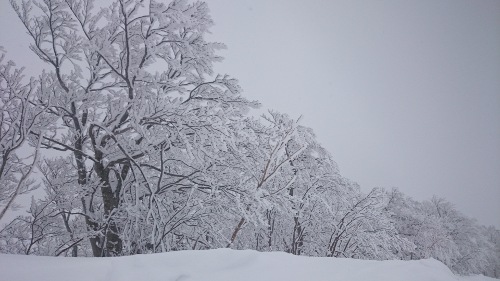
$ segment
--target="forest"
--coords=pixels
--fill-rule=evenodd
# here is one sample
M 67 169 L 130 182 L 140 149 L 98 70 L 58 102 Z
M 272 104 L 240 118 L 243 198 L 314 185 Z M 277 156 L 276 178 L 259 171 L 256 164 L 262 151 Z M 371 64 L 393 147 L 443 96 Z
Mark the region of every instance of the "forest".
M 258 117 L 251 112 L 262 105 L 244 97 L 236 79 L 225 74 L 214 73 L 213 64 L 221 61 L 218 50 L 225 48 L 224 44 L 206 41 L 205 37 L 213 23 L 206 3 L 181 0 L 167 1 L 117 0 L 106 6 L 95 0 L 11 0 L 12 6 L 31 39 L 30 48 L 47 67 L 36 77 L 25 77 L 23 68 L 8 60 L 8 53 L 2 51 L 0 61 L 0 219 L 0 253 L 77 257 L 105 257 L 187 250 L 224 248 L 287 252 L 296 255 L 382 260 L 393 259 L 408 260 L 436 258 L 458 274 L 480 274 L 500 278 L 500 230 L 485 226 L 464 215 L 445 199 L 437 197 L 424 201 L 415 200 L 396 189 L 375 188 L 364 193 L 358 184 L 342 176 L 331 154 L 316 140 L 314 132 L 286 114 L 273 111 Z M 15 200 L 35 193 L 25 213 L 6 223 L 6 211 L 19 207 Z

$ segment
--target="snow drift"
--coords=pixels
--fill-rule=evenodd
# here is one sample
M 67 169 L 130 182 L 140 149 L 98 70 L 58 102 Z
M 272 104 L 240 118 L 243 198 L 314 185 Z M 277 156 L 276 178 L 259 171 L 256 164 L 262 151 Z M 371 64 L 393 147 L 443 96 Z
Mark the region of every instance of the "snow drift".
M 409 281 L 488 280 L 497 280 L 483 276 L 465 277 L 455 276 L 442 262 L 432 259 L 413 261 L 375 261 L 333 258 L 322 258 L 298 256 L 279 252 L 263 253 L 250 250 L 239 251 L 227 249 L 218 249 L 203 251 L 184 251 L 145 255 L 141 255 L 113 258 L 64 258 L 14 255 L 0 255 L 0 281 L 17 281 L 42 280 L 61 281 L 65 280 L 80 281 L 88 280 L 97 281 L 157 280 L 168 281 L 195 281 L 274 280 L 285 280 L 290 281 L 309 280 L 322 281 L 347 280 L 358 281 L 365 280 L 378 281 L 405 280 Z

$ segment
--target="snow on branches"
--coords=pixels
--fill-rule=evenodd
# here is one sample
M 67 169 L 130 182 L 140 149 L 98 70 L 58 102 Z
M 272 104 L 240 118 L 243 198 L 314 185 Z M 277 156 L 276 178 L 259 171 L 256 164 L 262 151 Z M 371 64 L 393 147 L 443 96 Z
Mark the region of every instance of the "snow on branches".
M 299 255 L 385 259 L 438 258 L 460 273 L 495 272 L 495 246 L 498 252 L 498 232 L 482 229 L 439 200 L 428 203 L 417 203 L 397 193 L 374 189 L 365 195 L 357 185 L 341 176 L 332 157 L 316 140 L 313 132 L 285 114 L 270 112 L 260 118 L 251 117 L 247 112 L 260 105 L 243 97 L 237 80 L 227 75 L 214 73 L 213 64 L 223 59 L 216 53 L 224 44 L 206 41 L 206 35 L 213 23 L 205 2 L 137 0 L 97 1 L 93 0 L 11 0 L 11 4 L 31 39 L 30 48 L 48 67 L 38 78 L 24 82 L 21 71 L 14 68 L 13 63 L 0 59 L 1 132 L 0 139 L 0 203 L 4 212 L 13 205 L 17 195 L 28 192 L 39 183 L 46 196 L 32 201 L 27 215 L 19 217 L 0 230 L 0 248 L 2 252 L 47 255 L 96 256 L 119 256 L 141 253 L 226 247 L 267 251 L 284 251 Z M 28 159 L 18 153 L 20 147 L 29 147 L 32 151 Z M 35 169 L 39 171 L 37 180 L 30 173 Z

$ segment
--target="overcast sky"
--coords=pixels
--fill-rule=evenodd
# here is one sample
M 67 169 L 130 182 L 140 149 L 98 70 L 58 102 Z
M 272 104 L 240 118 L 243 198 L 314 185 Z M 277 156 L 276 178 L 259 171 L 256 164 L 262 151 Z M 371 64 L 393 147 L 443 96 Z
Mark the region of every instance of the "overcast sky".
M 482 223 L 500 225 L 500 1 L 333 1 L 329 0 L 289 1 L 236 1 L 208 0 L 216 24 L 212 29 L 214 39 L 226 43 L 229 50 L 222 52 L 226 60 L 217 67 L 218 72 L 226 72 L 240 79 L 246 97 L 261 101 L 264 107 L 278 110 L 296 117 L 304 115 L 303 124 L 313 128 L 319 140 L 333 155 L 343 175 L 359 183 L 365 191 L 373 187 L 396 187 L 419 200 L 431 198 L 434 194 L 448 199 L 467 215 L 475 217 Z
M 347 1 L 315 0 L 302 1 L 208 0 L 216 24 L 212 29 L 212 39 L 226 44 L 229 49 L 221 53 L 226 59 L 215 68 L 218 72 L 227 73 L 239 79 L 246 98 L 262 101 L 264 108 L 275 109 L 295 117 L 303 116 L 302 124 L 313 128 L 319 140 L 333 155 L 343 175 L 359 183 L 365 192 L 374 187 L 395 187 L 418 200 L 428 199 L 435 195 L 446 198 L 465 214 L 477 218 L 482 224 L 500 224 L 500 1 L 461 1 L 457 0 L 443 1 Z M 28 39 L 6 0 L 0 2 L 0 43 L 8 52 L 8 57 L 36 72 L 43 67 L 28 49 Z

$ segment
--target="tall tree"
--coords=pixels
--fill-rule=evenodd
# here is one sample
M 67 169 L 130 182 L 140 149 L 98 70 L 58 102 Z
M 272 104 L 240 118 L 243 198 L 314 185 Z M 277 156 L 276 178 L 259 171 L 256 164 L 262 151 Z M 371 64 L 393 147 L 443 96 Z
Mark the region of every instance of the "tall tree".
M 105 7 L 92 0 L 77 1 L 71 0 L 17 1 L 11 3 L 33 40 L 31 48 L 39 58 L 53 69 L 42 82 L 38 105 L 48 107 L 50 114 L 58 118 L 59 127 L 52 127 L 50 133 L 43 137 L 42 147 L 49 149 L 71 152 L 77 171 L 77 181 L 81 191 L 81 207 L 90 234 L 89 240 L 94 256 L 120 255 L 124 247 L 122 223 L 117 221 L 125 211 L 124 203 L 136 198 L 150 210 L 144 220 L 153 225 L 151 241 L 154 245 L 162 227 L 156 223 L 167 219 L 161 217 L 162 194 L 175 189 L 180 191 L 204 185 L 200 180 L 201 175 L 209 166 L 203 157 L 209 157 L 215 143 L 226 138 L 224 127 L 254 104 L 240 97 L 240 90 L 234 79 L 218 75 L 213 78 L 212 63 L 222 59 L 215 54 L 215 50 L 222 48 L 222 44 L 206 42 L 204 37 L 212 23 L 205 3 L 199 2 L 192 4 L 179 0 L 166 4 L 154 1 L 119 0 Z

